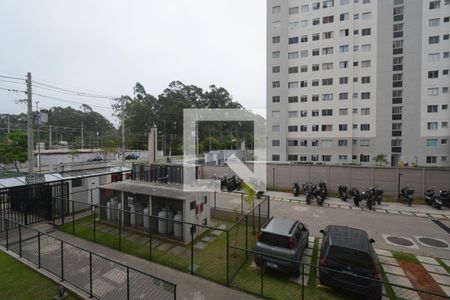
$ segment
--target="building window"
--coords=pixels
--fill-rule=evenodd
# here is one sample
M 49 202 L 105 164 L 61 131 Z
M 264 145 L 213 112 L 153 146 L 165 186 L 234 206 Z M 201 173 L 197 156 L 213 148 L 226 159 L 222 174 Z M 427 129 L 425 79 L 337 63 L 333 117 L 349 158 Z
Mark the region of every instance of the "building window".
M 312 117 L 318 117 L 319 115 L 319 110 L 312 110 Z
M 329 93 L 330 94 L 322 94 L 322 101 L 332 101 L 333 99 L 333 94 Z
M 314 147 L 318 147 L 319 145 L 319 140 L 312 140 L 311 142 L 311 146 Z
M 288 125 L 288 132 L 297 132 L 298 130 L 298 126 L 294 125 L 290 125 L 289 127 Z
M 317 41 L 320 40 L 320 34 L 319 33 L 316 33 L 312 34 L 312 39 L 313 41 Z
M 301 7 L 301 12 L 304 13 L 308 12 L 309 10 L 309 5 L 307 4 L 303 5 Z
M 346 92 L 344 93 L 339 93 L 339 100 L 348 100 L 348 93 Z
M 272 38 L 272 42 L 275 43 L 273 44 L 280 43 L 280 36 L 276 36 Z
M 319 56 L 320 52 L 320 49 L 312 49 L 312 56 Z
M 316 2 L 312 4 L 312 9 L 314 10 L 318 10 L 320 7 L 320 2 Z
M 428 78 L 430 79 L 434 79 L 439 77 L 439 71 L 437 70 L 433 70 L 435 71 L 428 71 Z
M 361 108 L 361 115 L 370 115 L 370 108 Z
M 350 67 L 349 66 L 349 62 L 347 61 L 340 61 L 339 63 L 339 67 L 342 69 Z
M 430 10 L 435 9 L 439 9 L 440 7 L 440 0 L 435 0 L 437 1 L 431 1 L 429 4 L 429 8 Z
M 344 21 L 349 20 L 349 13 L 344 13 L 340 14 L 340 21 Z
M 296 7 L 289 8 L 289 12 L 290 16 L 292 14 L 298 14 L 299 12 L 299 8 L 298 6 Z
M 289 89 L 294 88 L 298 88 L 299 86 L 299 85 L 298 81 L 293 81 L 295 82 L 288 82 L 288 87 Z
M 448 141 L 448 139 L 441 139 L 441 145 L 447 145 Z
M 350 0 L 340 0 L 340 5 L 345 5 L 349 4 Z
M 312 71 L 319 71 L 319 64 L 313 64 L 312 67 Z
M 363 12 L 361 16 L 362 20 L 370 20 L 372 15 L 371 16 L 371 12 Z
M 347 147 L 347 140 L 338 140 L 338 147 Z
M 300 146 L 305 147 L 307 147 L 308 143 L 308 141 L 306 140 L 301 140 L 300 142 Z
M 329 55 L 333 54 L 333 47 L 325 47 L 327 48 L 322 48 L 322 55 Z
M 272 96 L 272 102 L 275 103 L 279 103 L 280 101 L 280 96 Z
M 322 155 L 322 161 L 325 162 L 330 162 L 331 160 L 331 155 Z
M 348 84 L 348 77 L 340 77 L 339 80 L 339 84 L 342 84 L 340 85 L 344 84 Z
M 323 3 L 323 8 L 329 8 L 334 6 L 334 0 L 324 0 Z
M 272 132 L 280 132 L 280 125 L 272 125 Z
M 312 95 L 312 102 L 318 102 L 319 100 L 319 95 Z
M 439 42 L 439 36 L 430 36 L 428 40 L 429 44 L 438 44 Z
M 300 112 L 300 117 L 307 117 L 307 110 L 303 110 L 301 111 Z
M 308 101 L 308 97 L 306 95 L 302 95 L 301 98 L 300 97 L 302 103 L 304 103 Z
M 362 36 L 367 36 L 371 35 L 371 28 L 365 28 L 364 30 L 363 28 L 361 32 Z
M 306 28 L 308 25 L 308 20 L 302 20 L 300 24 L 301 28 Z
M 272 118 L 275 119 L 279 119 L 280 117 L 280 111 L 272 111 Z
M 361 83 L 364 84 L 369 84 L 370 82 L 370 76 L 364 76 L 362 77 L 361 78 Z
M 360 124 L 360 130 L 363 131 L 369 131 L 370 129 L 370 124 Z
M 294 30 L 298 28 L 299 26 L 299 22 L 290 22 L 288 25 L 288 29 L 290 30 Z
M 321 126 L 321 131 L 326 132 L 331 132 L 333 127 L 334 126 L 330 124 L 326 124 Z
M 280 161 L 280 155 L 276 154 L 272 155 L 272 161 Z
M 307 87 L 308 85 L 306 80 L 302 80 L 301 82 L 300 80 L 300 86 L 303 88 Z M 298 85 L 297 86 L 298 88 Z
M 348 52 L 349 48 L 349 45 L 341 45 L 340 48 L 340 53 L 344 53 Z
M 360 140 L 360 146 L 363 147 L 369 147 L 370 145 L 370 141 L 368 140 Z
M 300 56 L 303 58 L 308 57 L 308 50 L 303 50 L 300 52 Z
M 361 95 L 361 99 L 364 100 L 370 99 L 370 92 L 362 92 Z
M 371 61 L 369 60 L 364 60 L 366 61 L 361 61 L 361 67 L 364 68 L 369 68 L 371 65 Z
M 298 118 L 298 111 L 288 111 L 288 117 L 291 118 Z
M 361 51 L 363 52 L 367 52 L 371 51 L 371 45 L 369 44 L 365 44 L 361 46 Z
M 428 122 L 427 125 L 427 129 L 430 130 L 437 130 L 438 128 L 438 123 L 436 122 Z
M 333 63 L 323 63 L 322 66 L 322 70 L 332 70 L 333 68 Z
M 437 113 L 438 111 L 438 105 L 428 105 L 427 108 L 427 112 L 430 113 Z
M 339 131 L 347 131 L 348 129 L 348 125 L 346 124 L 339 124 Z
M 280 81 L 273 81 L 272 83 L 272 87 L 275 88 L 280 88 Z
M 322 33 L 322 39 L 329 39 L 333 38 L 333 31 L 328 31 L 330 32 L 326 32 Z
M 288 161 L 298 161 L 298 155 L 290 155 L 292 154 L 288 155 Z
M 429 164 L 436 164 L 437 160 L 437 156 L 426 156 L 426 163 Z
M 426 146 L 429 147 L 437 147 L 438 145 L 438 140 L 436 139 L 427 139 L 426 142 Z
M 340 36 L 343 37 L 349 36 L 349 29 L 344 29 L 340 30 Z
M 324 78 L 326 79 L 322 79 L 322 85 L 325 86 L 329 85 L 333 85 L 333 78 Z
M 300 128 L 301 133 L 302 132 L 306 132 L 307 130 L 307 125 L 301 125 Z
M 279 30 L 281 24 L 280 21 L 275 21 L 273 22 L 272 23 L 272 27 L 274 31 Z
M 319 125 L 312 125 L 311 129 L 312 129 L 313 132 L 318 132 L 319 130 Z
M 272 69 L 272 73 L 280 73 L 280 66 L 273 66 Z
M 81 187 L 83 184 L 83 178 L 76 178 L 71 180 L 71 184 L 72 188 Z
M 288 140 L 288 146 L 294 147 L 298 146 L 298 140 Z
M 446 120 L 445 122 L 441 122 L 441 127 L 444 128 L 448 128 L 448 123 Z
M 298 44 L 299 40 L 299 38 L 297 37 L 292 37 L 288 39 L 288 44 Z
M 280 140 L 272 140 L 272 146 L 275 147 L 279 147 L 280 145 Z
M 272 7 L 272 14 L 276 14 L 281 12 L 281 6 L 276 6 Z
M 320 24 L 320 18 L 314 18 L 312 22 L 312 25 L 315 26 Z
M 435 19 L 430 19 L 429 22 L 429 27 L 436 27 L 440 25 L 440 19 L 438 18 L 433 18 Z
M 299 55 L 299 53 L 297 52 L 289 52 L 288 55 L 288 59 L 298 59 Z
M 297 103 L 298 101 L 298 96 L 289 96 L 288 99 L 288 103 Z
M 370 156 L 368 155 L 362 155 L 361 153 L 360 158 L 360 162 L 369 162 L 370 160 Z
M 331 109 L 322 109 L 322 116 L 332 116 L 333 114 L 333 110 Z
M 298 73 L 298 67 L 289 67 L 288 69 L 288 73 L 291 74 Z
M 428 92 L 427 95 L 430 96 L 437 96 L 439 92 L 439 89 L 437 88 L 428 88 Z
M 347 116 L 348 114 L 348 109 L 346 108 L 340 108 L 339 111 L 339 115 L 342 116 Z
M 280 57 L 280 51 L 275 51 L 273 52 L 272 53 L 272 58 L 275 59 L 279 59 Z

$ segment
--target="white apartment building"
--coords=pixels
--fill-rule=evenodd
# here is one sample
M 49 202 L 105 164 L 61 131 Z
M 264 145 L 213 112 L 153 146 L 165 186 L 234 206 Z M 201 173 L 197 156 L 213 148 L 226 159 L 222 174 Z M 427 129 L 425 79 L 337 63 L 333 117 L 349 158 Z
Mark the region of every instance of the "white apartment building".
M 384 154 L 390 165 L 450 166 L 450 129 L 448 124 L 450 117 L 449 71 L 450 67 L 450 0 L 267 0 L 267 80 L 268 160 L 342 164 L 354 163 L 372 166 L 375 156 Z

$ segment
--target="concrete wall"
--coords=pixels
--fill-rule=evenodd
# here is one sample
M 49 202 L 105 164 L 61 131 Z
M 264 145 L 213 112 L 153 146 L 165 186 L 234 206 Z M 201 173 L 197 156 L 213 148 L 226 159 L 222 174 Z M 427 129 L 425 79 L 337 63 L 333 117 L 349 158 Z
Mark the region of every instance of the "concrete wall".
M 337 192 L 337 185 L 346 184 L 351 187 L 355 187 L 359 189 L 364 189 L 370 186 L 377 186 L 384 190 L 386 195 L 397 195 L 398 173 L 402 174 L 400 181 L 401 186 L 408 184 L 415 190 L 415 196 L 419 197 L 423 195 L 425 189 L 434 187 L 436 189 L 450 189 L 450 169 L 403 168 L 379 167 L 336 166 L 316 165 L 273 164 L 267 164 L 267 185 L 268 189 L 276 189 L 287 190 L 291 189 L 293 182 L 297 182 L 302 183 L 306 181 L 316 182 L 321 181 L 325 181 L 328 187 L 331 192 Z M 205 179 L 209 178 L 215 174 L 218 176 L 232 176 L 234 173 L 226 166 L 204 166 L 202 168 L 202 175 Z

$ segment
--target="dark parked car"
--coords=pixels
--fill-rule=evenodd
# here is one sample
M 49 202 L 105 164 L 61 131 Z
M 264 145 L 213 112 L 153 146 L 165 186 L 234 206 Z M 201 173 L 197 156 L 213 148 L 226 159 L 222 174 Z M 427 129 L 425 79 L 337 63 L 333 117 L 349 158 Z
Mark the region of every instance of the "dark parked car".
M 296 220 L 282 218 L 272 217 L 263 226 L 255 248 L 256 252 L 269 255 L 270 256 L 259 255 L 255 252 L 254 259 L 256 264 L 261 267 L 268 268 L 278 271 L 288 273 L 292 273 L 297 277 L 300 272 L 300 262 L 304 249 L 308 247 L 309 230 L 304 224 Z
M 331 225 L 320 231 L 324 234 L 320 251 L 319 270 L 319 278 L 321 284 L 338 288 L 344 289 L 365 297 L 365 299 L 381 299 L 382 295 L 382 285 L 380 281 L 380 267 L 374 250 L 372 244 L 374 240 L 370 239 L 365 231 L 354 228 L 342 226 Z
M 126 160 L 137 160 L 139 157 L 139 155 L 137 154 L 127 154 L 125 157 Z

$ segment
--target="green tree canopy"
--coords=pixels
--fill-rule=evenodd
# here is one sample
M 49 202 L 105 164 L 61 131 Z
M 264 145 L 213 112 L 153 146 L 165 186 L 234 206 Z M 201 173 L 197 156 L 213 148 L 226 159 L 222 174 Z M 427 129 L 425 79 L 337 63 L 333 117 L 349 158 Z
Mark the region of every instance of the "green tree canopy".
M 22 163 L 27 161 L 27 133 L 20 131 L 16 131 L 11 133 L 7 136 L 7 140 L 3 143 L 0 144 L 0 162 L 6 164 L 13 163 L 17 171 L 19 171 L 17 163 Z

